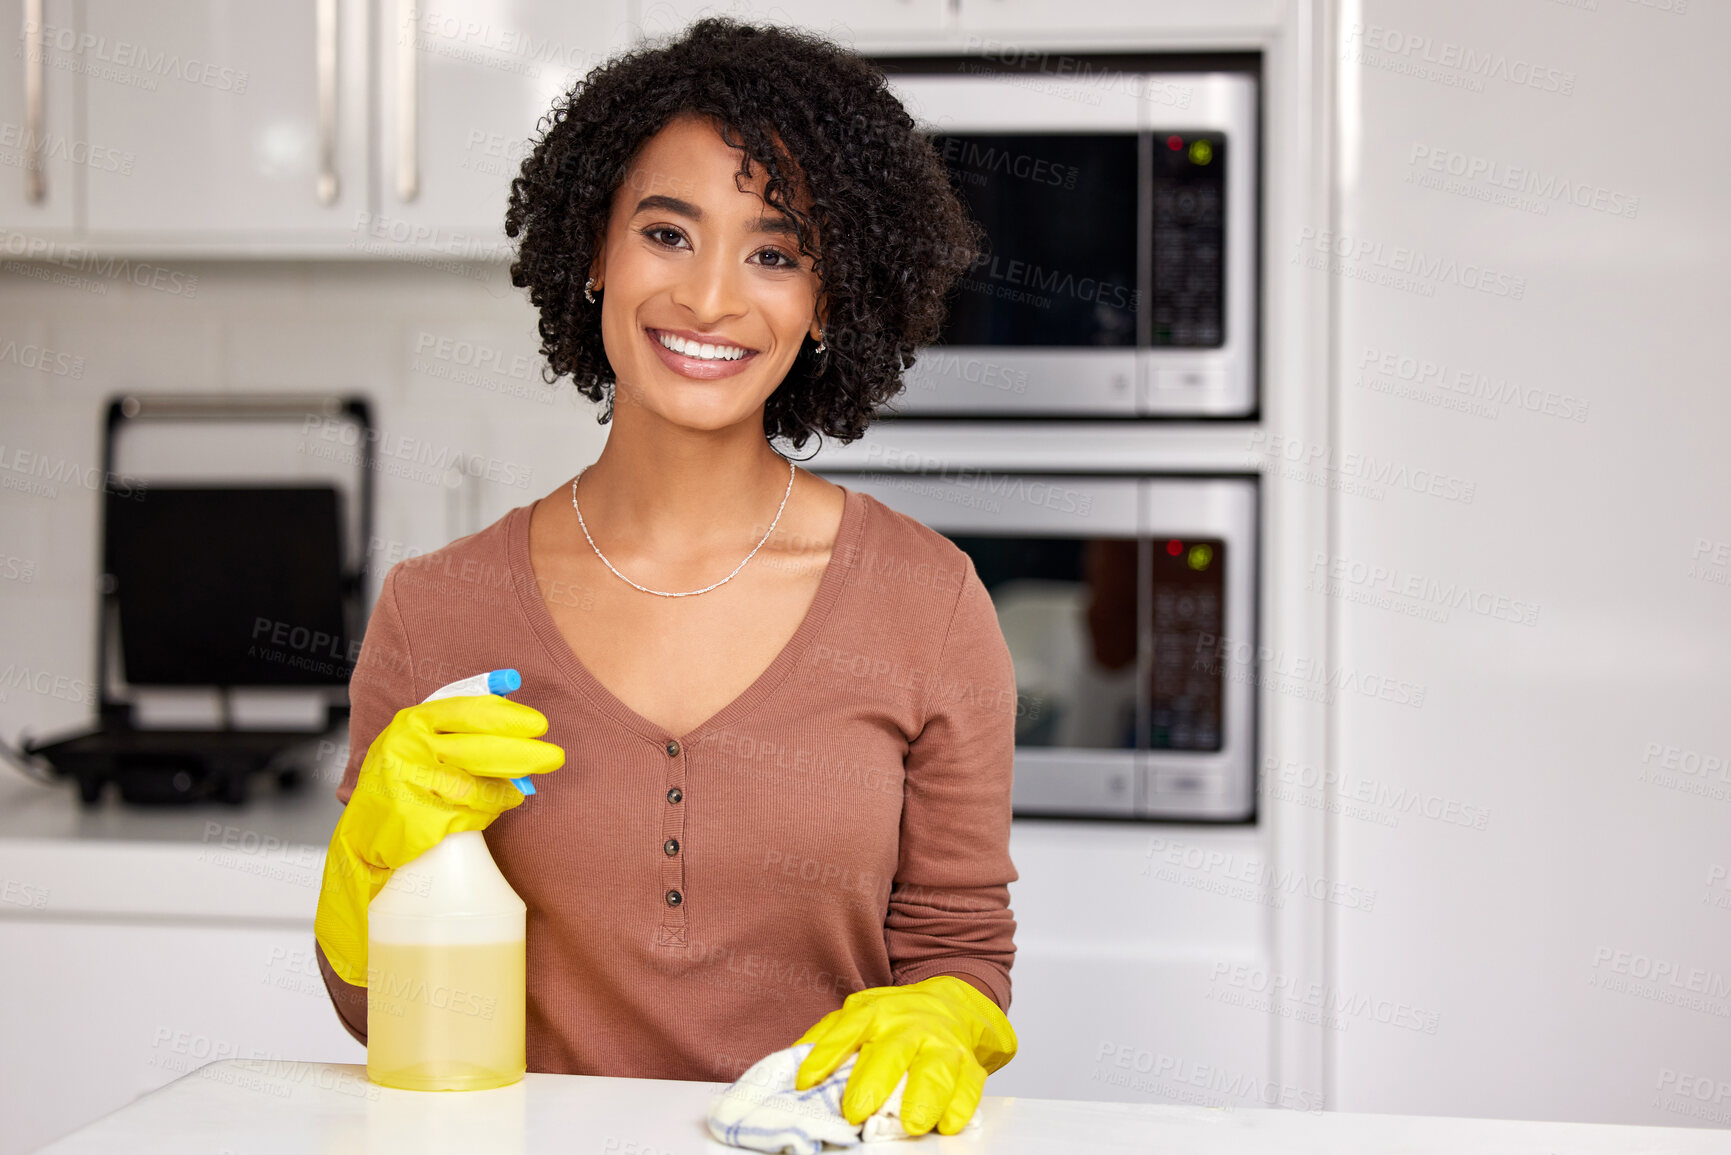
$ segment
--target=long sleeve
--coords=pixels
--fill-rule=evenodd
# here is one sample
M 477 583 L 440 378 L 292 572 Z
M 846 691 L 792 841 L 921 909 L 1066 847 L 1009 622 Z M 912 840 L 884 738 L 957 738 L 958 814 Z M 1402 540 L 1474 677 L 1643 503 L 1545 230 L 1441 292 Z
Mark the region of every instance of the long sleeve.
M 361 651 L 350 679 L 349 753 L 343 777 L 336 790 L 337 797 L 347 805 L 369 746 L 399 709 L 419 701 L 414 674 L 414 660 L 396 597 L 396 566 L 387 574 L 366 629 Z M 367 990 L 338 978 L 315 939 L 315 954 L 329 995 L 344 1027 L 360 1042 L 366 1043 Z
M 1008 884 L 1018 877 L 1009 853 L 1016 697 L 1014 667 L 990 597 L 969 558 L 944 642 L 928 685 L 923 728 L 908 748 L 898 864 L 888 908 L 885 937 L 895 983 L 903 985 L 944 973 L 975 979 L 1005 1011 L 1010 1002 L 1015 922 L 1008 905 Z

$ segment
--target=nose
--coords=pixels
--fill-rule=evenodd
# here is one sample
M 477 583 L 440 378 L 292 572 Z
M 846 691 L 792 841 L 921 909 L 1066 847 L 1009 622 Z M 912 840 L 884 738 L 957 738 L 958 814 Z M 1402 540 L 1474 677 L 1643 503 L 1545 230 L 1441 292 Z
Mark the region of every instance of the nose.
M 674 303 L 688 310 L 697 326 L 706 327 L 742 313 L 746 306 L 743 278 L 746 271 L 723 246 L 711 245 L 683 265 L 682 275 L 677 278 L 670 295 Z

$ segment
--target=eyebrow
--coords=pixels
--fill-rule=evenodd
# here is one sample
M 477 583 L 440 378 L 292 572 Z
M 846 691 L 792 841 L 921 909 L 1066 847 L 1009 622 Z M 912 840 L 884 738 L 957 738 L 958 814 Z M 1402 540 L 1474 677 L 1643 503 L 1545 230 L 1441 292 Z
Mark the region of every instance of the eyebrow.
M 660 209 L 683 215 L 695 221 L 702 221 L 703 215 L 701 208 L 680 198 L 655 193 L 641 199 L 635 209 L 634 216 L 650 210 Z M 751 223 L 753 231 L 787 236 L 797 238 L 798 232 L 796 223 L 785 214 L 764 215 Z

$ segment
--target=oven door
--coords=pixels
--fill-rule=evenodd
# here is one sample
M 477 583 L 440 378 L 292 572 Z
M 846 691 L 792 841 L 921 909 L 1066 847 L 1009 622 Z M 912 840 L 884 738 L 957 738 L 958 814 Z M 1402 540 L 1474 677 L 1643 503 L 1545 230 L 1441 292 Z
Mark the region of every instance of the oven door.
M 889 81 L 949 167 L 954 186 L 988 236 L 986 251 L 960 281 L 937 345 L 921 352 L 903 394 L 886 408 L 893 414 L 1220 417 L 1247 416 L 1255 412 L 1257 340 L 1257 81 L 1251 73 L 1104 73 L 1090 80 L 1012 75 L 896 73 Z
M 991 595 L 1015 665 L 1017 693 L 1014 805 L 1016 814 L 1240 821 L 1254 818 L 1257 487 L 1254 477 L 1114 477 L 957 472 L 942 474 L 820 471 L 945 535 L 968 553 Z

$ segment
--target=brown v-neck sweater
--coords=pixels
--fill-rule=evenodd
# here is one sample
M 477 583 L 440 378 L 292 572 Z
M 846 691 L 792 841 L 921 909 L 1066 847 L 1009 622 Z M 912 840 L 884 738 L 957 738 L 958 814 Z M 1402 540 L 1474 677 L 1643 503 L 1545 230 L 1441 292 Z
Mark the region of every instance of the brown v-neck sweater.
M 1018 877 L 1008 852 L 1016 695 L 1012 662 L 989 596 L 968 555 L 940 534 L 859 491 L 847 490 L 838 536 L 815 598 L 788 645 L 741 695 L 687 735 L 666 734 L 611 694 L 572 653 L 542 599 L 580 599 L 581 591 L 536 578 L 528 552 L 531 506 L 518 507 L 484 530 L 394 566 L 386 576 L 351 682 L 350 757 L 337 794 L 346 804 L 368 746 L 396 712 L 452 680 L 497 668 L 517 668 L 524 684 L 512 697 L 544 712 L 567 762 L 484 832 L 501 871 L 527 905 L 527 1058 L 530 1071 L 729 1081 L 762 1056 L 787 1046 L 854 990 L 955 974 L 1009 1008 L 1014 926 L 1007 885 Z M 338 978 L 319 953 L 325 982 L 344 1025 L 364 1042 L 367 992 Z

